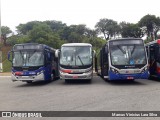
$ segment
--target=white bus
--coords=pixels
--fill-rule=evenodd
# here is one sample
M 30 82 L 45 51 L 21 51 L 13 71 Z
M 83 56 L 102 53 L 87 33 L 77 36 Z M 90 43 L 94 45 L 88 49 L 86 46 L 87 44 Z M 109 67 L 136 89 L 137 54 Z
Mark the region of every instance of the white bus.
M 65 82 L 72 79 L 85 80 L 91 81 L 93 76 L 93 59 L 95 52 L 93 52 L 92 47 L 92 45 L 87 43 L 67 43 L 62 45 L 60 50 L 56 52 L 58 54 L 55 56 L 59 57 L 58 56 L 60 57 L 59 66 L 60 75 L 60 79 L 65 80 Z M 58 55 L 59 51 L 61 53 Z

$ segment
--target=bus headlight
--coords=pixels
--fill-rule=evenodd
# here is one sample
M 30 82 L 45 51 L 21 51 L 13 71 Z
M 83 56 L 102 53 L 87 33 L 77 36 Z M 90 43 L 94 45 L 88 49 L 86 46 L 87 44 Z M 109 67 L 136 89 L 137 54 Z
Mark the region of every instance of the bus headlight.
M 39 75 L 43 73 L 45 71 L 41 70 L 43 71 L 37 72 L 37 75 Z
M 111 71 L 117 74 L 119 73 L 116 69 L 112 68 L 110 68 Z

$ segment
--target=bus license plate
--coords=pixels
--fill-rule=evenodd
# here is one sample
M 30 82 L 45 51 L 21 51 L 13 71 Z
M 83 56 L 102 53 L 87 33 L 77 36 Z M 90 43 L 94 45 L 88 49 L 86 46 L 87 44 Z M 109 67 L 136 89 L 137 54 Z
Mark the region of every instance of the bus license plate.
M 79 77 L 77 76 L 73 76 L 74 79 L 77 79 Z
M 127 77 L 128 80 L 133 80 L 135 78 L 133 77 Z

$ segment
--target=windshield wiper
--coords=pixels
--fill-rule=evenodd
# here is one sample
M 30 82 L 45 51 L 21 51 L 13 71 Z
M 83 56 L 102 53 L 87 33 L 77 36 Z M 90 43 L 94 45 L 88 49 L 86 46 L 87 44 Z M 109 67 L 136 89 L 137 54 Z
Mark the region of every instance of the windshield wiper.
M 135 50 L 135 46 L 136 48 L 135 43 L 132 51 L 131 52 L 131 56 Z
M 84 65 L 79 55 L 76 57 L 78 57 L 82 65 L 84 66 Z
M 125 52 L 119 45 L 117 45 L 118 49 L 120 49 L 123 54 L 126 54 L 126 50 Z

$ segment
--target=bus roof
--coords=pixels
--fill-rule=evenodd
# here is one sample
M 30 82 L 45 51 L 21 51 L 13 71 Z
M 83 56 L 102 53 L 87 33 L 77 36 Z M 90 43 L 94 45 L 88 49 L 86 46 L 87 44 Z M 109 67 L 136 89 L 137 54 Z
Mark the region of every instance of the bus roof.
M 134 44 L 144 44 L 143 39 L 139 38 L 122 38 L 118 39 L 112 39 L 107 41 L 107 43 L 103 46 L 107 45 L 112 42 L 115 44 L 113 45 L 125 44 L 129 44 L 127 43 Z
M 23 45 L 41 45 L 38 43 L 23 43 L 19 44 L 15 44 L 14 46 Z
M 160 39 L 156 40 L 155 40 L 146 44 L 146 46 L 151 45 L 155 43 L 156 43 L 160 44 Z
M 63 44 L 62 47 L 67 46 L 93 46 L 91 44 L 87 43 L 65 43 L 67 44 Z
M 122 40 L 143 40 L 140 38 L 121 38 L 117 39 L 113 39 L 107 41 L 111 41 Z

